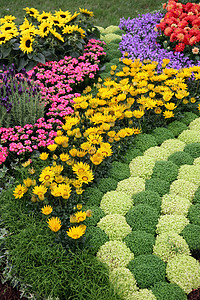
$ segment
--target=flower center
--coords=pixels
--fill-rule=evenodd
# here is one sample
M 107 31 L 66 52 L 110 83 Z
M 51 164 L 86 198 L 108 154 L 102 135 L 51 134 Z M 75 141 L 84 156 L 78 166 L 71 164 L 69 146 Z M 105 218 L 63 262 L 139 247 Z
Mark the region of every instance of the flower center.
M 31 41 L 29 40 L 27 40 L 25 44 L 27 48 L 29 48 L 31 44 Z

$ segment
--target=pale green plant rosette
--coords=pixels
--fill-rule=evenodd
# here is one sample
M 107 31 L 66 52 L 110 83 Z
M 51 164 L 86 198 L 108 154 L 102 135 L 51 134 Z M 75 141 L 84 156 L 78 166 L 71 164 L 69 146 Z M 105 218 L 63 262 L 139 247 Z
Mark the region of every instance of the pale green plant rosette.
M 129 294 L 129 298 L 127 299 L 132 300 L 158 300 L 152 292 L 151 290 L 145 289 L 140 289 L 140 290 L 132 294 Z
M 183 151 L 186 144 L 186 143 L 180 140 L 176 139 L 171 139 L 164 141 L 161 145 L 160 147 L 163 149 L 167 150 L 169 153 L 170 156 L 172 154 L 179 151 Z
M 127 223 L 125 217 L 118 214 L 115 214 L 111 215 L 107 215 L 100 220 L 97 225 L 99 227 L 107 234 L 110 240 L 121 240 L 127 236 L 132 230 L 130 226 Z
M 175 215 L 161 215 L 159 220 L 158 221 L 156 232 L 157 234 L 168 233 L 174 232 L 175 233 L 180 234 L 185 227 L 185 226 L 189 224 L 189 221 L 185 216 L 181 215 L 177 215 L 173 214 Z
M 189 129 L 191 130 L 200 131 L 200 118 L 197 118 L 193 120 L 189 125 Z
M 133 259 L 134 259 L 134 255 L 126 245 L 124 242 L 115 240 L 116 241 L 109 241 L 105 243 L 105 244 L 101 246 L 97 254 L 97 258 L 103 263 L 107 264 L 110 270 L 113 270 L 114 268 L 123 267 L 127 267 L 128 263 Z
M 177 179 L 181 179 L 186 180 L 195 184 L 199 186 L 200 184 L 200 165 L 182 165 L 179 169 Z
M 119 40 L 119 43 L 122 38 L 123 37 L 119 35 L 114 33 L 108 33 L 103 36 L 100 36 L 101 40 L 102 39 L 107 43 L 109 43 L 113 41 L 114 40 Z M 105 34 L 105 31 L 104 32 Z
M 180 254 L 175 257 L 169 260 L 167 264 L 166 271 L 167 278 L 171 283 L 175 283 L 181 288 L 185 291 L 186 294 L 188 294 L 194 289 L 198 289 L 200 286 L 200 265 L 198 261 L 194 258 L 190 256 L 181 254 Z
M 130 177 L 127 179 L 123 180 L 119 182 L 118 183 L 116 191 L 123 192 L 130 196 L 131 197 L 135 194 L 136 194 L 145 190 L 145 180 L 143 178 L 137 177 Z
M 188 212 L 189 209 L 192 204 L 190 200 L 188 199 L 175 194 L 166 194 L 162 197 L 161 212 L 163 214 L 175 214 L 187 216 Z
M 105 213 L 106 214 L 119 214 L 124 216 L 129 210 L 133 205 L 133 201 L 131 197 L 125 193 L 124 192 L 116 191 L 110 191 L 103 195 L 100 205 L 100 207 Z
M 200 157 L 199 157 L 195 159 L 194 160 L 193 165 L 198 166 L 196 165 L 200 166 Z
M 171 184 L 170 189 L 170 194 L 175 194 L 181 196 L 179 197 L 184 197 L 188 199 L 192 202 L 192 200 L 194 197 L 195 193 L 198 188 L 198 185 L 195 184 L 186 180 L 182 179 L 177 179 Z
M 196 130 L 191 130 L 187 129 L 189 130 L 185 130 L 178 136 L 178 140 L 185 142 L 187 144 L 196 143 L 200 143 L 200 131 Z
M 148 149 L 144 152 L 144 156 L 148 156 L 154 158 L 156 162 L 157 161 L 162 160 L 167 160 L 170 154 L 170 152 L 166 149 L 162 148 L 158 146 L 154 146 L 156 147 L 152 147 Z
M 159 235 L 156 237 L 155 244 L 153 247 L 153 254 L 157 255 L 159 257 L 165 262 L 166 262 L 170 259 L 180 254 L 190 255 L 190 252 L 188 244 L 186 242 L 183 237 L 173 232 L 168 232 Z
M 137 291 L 138 290 L 137 283 L 134 277 L 134 276 L 129 269 L 124 267 L 119 267 L 121 268 L 116 268 L 110 272 L 109 277 L 110 281 L 114 288 L 115 293 L 119 295 L 123 300 L 130 299 L 129 296 L 129 295 Z
M 149 156 L 138 156 L 131 161 L 129 165 L 130 169 L 130 172 L 131 176 L 136 177 L 140 177 L 144 179 L 149 179 L 151 176 L 153 172 L 153 168 L 155 164 L 155 158 L 153 158 Z

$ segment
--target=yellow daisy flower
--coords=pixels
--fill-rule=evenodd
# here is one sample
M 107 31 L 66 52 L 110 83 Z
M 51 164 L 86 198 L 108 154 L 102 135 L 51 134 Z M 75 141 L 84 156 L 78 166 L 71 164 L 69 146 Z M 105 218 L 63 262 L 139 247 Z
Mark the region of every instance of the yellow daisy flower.
M 86 230 L 86 226 L 85 225 L 81 226 L 81 225 L 77 227 L 73 227 L 69 228 L 68 232 L 67 230 L 67 235 L 73 239 L 78 239 L 82 236 L 83 236 Z
M 83 222 L 86 218 L 86 212 L 79 211 L 74 214 L 77 220 L 77 223 Z
M 51 213 L 53 210 L 51 206 L 49 205 L 44 206 L 42 209 L 41 207 L 41 212 L 46 215 L 52 214 Z
M 59 231 L 62 225 L 61 224 L 61 220 L 57 217 L 53 217 L 49 219 L 48 218 L 47 224 L 48 222 L 48 226 L 52 231 L 56 232 Z
M 13 194 L 16 200 L 17 199 L 19 198 L 19 199 L 23 197 L 24 193 L 26 193 L 27 189 L 26 187 L 20 184 L 19 186 L 18 184 L 13 192 Z

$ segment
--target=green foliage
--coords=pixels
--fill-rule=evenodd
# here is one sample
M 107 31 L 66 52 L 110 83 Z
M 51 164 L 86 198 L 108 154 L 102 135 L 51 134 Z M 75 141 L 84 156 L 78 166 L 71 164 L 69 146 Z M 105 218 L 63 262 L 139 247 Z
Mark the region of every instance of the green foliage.
M 194 204 L 200 204 L 200 188 L 199 186 L 195 193 L 193 201 Z
M 83 201 L 89 206 L 99 206 L 100 204 L 101 198 L 102 200 L 103 193 L 96 187 L 89 187 L 84 191 L 83 196 Z
M 157 192 L 149 190 L 147 190 L 136 194 L 136 195 L 133 196 L 133 201 L 135 205 L 142 204 L 146 204 L 154 208 L 160 212 L 161 206 L 161 198 Z
M 152 147 L 157 146 L 157 142 L 155 137 L 154 136 L 150 134 L 144 134 L 146 133 L 139 135 L 138 134 L 135 138 L 133 143 L 135 146 L 137 148 L 143 152 L 149 148 Z
M 199 186 L 187 180 L 181 179 L 177 179 L 171 184 L 170 189 L 170 194 L 175 194 L 180 196 L 181 197 L 189 199 L 191 202 L 194 197 L 196 191 L 198 187 Z
M 175 214 L 171 214 L 173 215 L 161 215 L 158 222 L 156 232 L 157 234 L 168 233 L 174 232 L 175 233 L 180 234 L 183 229 L 189 224 L 189 220 L 183 215 Z
M 153 253 L 159 257 L 165 262 L 170 261 L 168 260 L 180 254 L 190 255 L 190 251 L 188 245 L 184 239 L 183 237 L 176 233 L 172 232 L 168 232 L 157 235 L 153 249 Z
M 174 138 L 174 134 L 169 129 L 162 127 L 158 128 L 157 128 L 153 130 L 152 134 L 155 138 L 158 145 L 161 145 L 164 141 L 168 139 L 172 139 Z
M 192 165 L 194 160 L 192 156 L 188 153 L 183 151 L 179 151 L 177 152 L 176 152 L 172 154 L 168 157 L 168 160 L 171 161 L 179 167 L 182 165 Z
M 160 300 L 187 300 L 187 297 L 185 293 L 177 284 L 165 282 L 156 282 L 152 288 L 151 286 L 151 289 L 156 298 Z
M 128 178 L 124 180 L 123 180 L 118 183 L 116 191 L 120 191 L 125 193 L 129 196 L 131 197 L 135 194 L 140 193 L 138 192 L 144 191 L 145 187 L 145 180 L 142 178 L 138 176 L 134 177 L 132 176 Z
M 99 206 L 92 206 L 84 205 L 82 209 L 84 211 L 91 210 L 92 214 L 91 217 L 87 217 L 85 221 L 84 222 L 85 225 L 88 226 L 96 226 L 96 225 L 100 220 L 102 218 L 106 215 L 105 214 Z
M 128 225 L 124 216 L 117 214 L 109 214 L 104 217 L 98 222 L 97 226 L 101 228 L 108 236 L 110 240 L 121 240 L 127 236 L 131 231 L 131 227 Z
M 98 188 L 102 191 L 101 192 L 105 193 L 112 190 L 115 190 L 117 187 L 118 182 L 113 178 L 109 177 L 107 178 L 102 178 L 98 184 Z
M 105 68 L 104 72 L 107 73 L 109 73 L 111 69 L 111 66 L 114 65 L 110 62 L 109 62 L 105 64 Z M 107 52 L 107 54 L 108 54 L 108 53 Z
M 155 164 L 155 160 L 153 157 L 145 155 L 141 156 L 138 156 L 133 159 L 130 163 L 129 165 L 131 177 L 140 177 L 144 179 L 152 178 L 151 177 L 153 170 L 153 168 Z
M 136 206 L 129 210 L 126 216 L 127 223 L 131 226 L 133 231 L 142 230 L 140 231 L 145 231 L 148 233 L 155 234 L 157 222 L 158 222 L 159 213 L 158 212 L 155 208 L 150 207 L 149 205 L 144 204 L 140 204 Z
M 154 235 L 146 232 L 145 231 L 137 230 L 138 231 L 133 231 L 126 236 L 124 240 L 125 244 L 126 242 L 127 247 L 129 247 L 134 254 L 135 256 L 147 254 L 152 254 L 153 248 L 154 242 L 155 244 L 155 239 Z
M 174 214 L 187 216 L 189 208 L 191 205 L 191 201 L 188 199 L 184 197 L 180 197 L 179 195 L 173 194 L 165 194 L 162 198 L 161 210 L 162 214 L 166 215 L 167 214 Z
M 177 178 L 178 173 L 178 169 L 177 165 L 176 165 L 171 161 L 157 161 L 154 166 L 153 171 L 152 178 L 156 178 L 159 179 L 164 180 L 171 183 L 172 182 Z
M 107 242 L 109 241 L 109 237 L 108 236 L 101 228 L 94 226 L 90 226 L 89 228 L 88 226 L 86 233 L 85 232 L 86 244 L 86 249 L 87 247 L 90 251 L 91 252 L 95 254 L 98 252 L 99 248 Z
M 200 226 L 198 225 L 193 224 L 189 224 L 182 230 L 181 234 L 184 238 L 189 246 L 189 247 L 191 251 L 196 253 L 197 250 L 199 253 L 200 245 Z
M 168 125 L 168 128 L 174 135 L 176 137 L 183 131 L 187 129 L 187 125 L 182 122 L 178 121 L 174 121 Z
M 198 117 L 197 115 L 191 112 L 184 112 L 183 115 L 184 115 L 183 118 L 182 117 L 180 121 L 187 125 L 189 125 L 192 121 Z
M 200 204 L 195 204 L 197 205 L 193 205 L 189 208 L 188 215 L 189 216 L 187 216 L 189 220 L 192 224 L 199 225 L 200 227 Z
M 185 130 L 178 136 L 178 140 L 182 141 L 187 144 L 196 143 L 200 143 L 199 130 L 191 130 L 187 129 L 189 130 Z
M 146 181 L 145 186 L 145 190 L 150 190 L 156 192 L 161 196 L 163 196 L 163 195 L 168 193 L 170 188 L 170 183 L 168 181 L 159 179 L 160 178 L 152 178 L 147 180 Z
M 118 58 L 119 59 L 122 55 L 120 51 L 116 49 L 115 51 L 114 49 L 112 50 L 107 51 L 107 59 L 110 60 L 115 59 L 113 58 Z
M 116 161 L 115 160 L 112 164 L 111 169 L 109 171 L 109 176 L 110 176 L 116 180 L 119 181 L 123 180 L 131 176 L 130 175 L 129 165 L 127 164 Z
M 149 288 L 154 284 L 157 282 L 161 281 L 165 281 L 165 263 L 158 257 L 154 255 L 149 254 L 147 255 L 141 255 L 136 257 L 129 263 L 128 267 L 133 274 L 139 287 L 142 288 Z
M 126 267 L 131 260 L 134 259 L 134 255 L 126 245 L 124 242 L 116 240 L 112 241 L 109 241 L 105 243 L 105 244 L 101 246 L 97 254 L 97 256 L 101 262 L 102 262 L 108 265 L 109 269 L 112 270 L 119 267 Z
M 128 164 L 130 163 L 132 159 L 136 158 L 137 156 L 141 156 L 142 154 L 142 153 L 139 149 L 135 148 L 131 147 L 133 148 L 128 149 L 125 154 L 126 155 L 122 156 L 121 160 L 123 161 L 121 162 L 124 162 Z
M 200 265 L 198 261 L 192 257 L 187 255 L 181 254 L 179 254 L 168 262 L 166 269 L 167 279 L 171 282 L 175 283 L 185 291 L 185 293 L 189 294 L 193 289 L 195 289 L 199 288 L 200 284 Z
M 112 64 L 113 65 L 118 65 L 119 63 L 119 59 L 117 58 L 112 58 L 112 60 L 110 61 Z M 109 46 L 111 44 L 110 42 Z M 114 44 L 115 46 L 117 45 L 115 44 Z
M 121 40 L 121 35 L 120 35 L 113 33 L 109 33 L 101 37 L 106 43 L 114 42 L 117 41 L 119 43 Z
M 100 205 L 100 206 L 105 213 L 108 214 L 118 214 L 125 215 L 133 205 L 133 201 L 130 196 L 123 192 L 117 191 L 110 191 L 103 195 Z
M 193 143 L 186 145 L 184 149 L 185 152 L 191 155 L 194 159 L 200 157 L 200 143 Z
M 110 276 L 109 277 L 112 284 L 114 288 L 116 294 L 120 295 L 122 298 L 123 299 L 129 299 L 129 294 L 131 298 L 131 296 L 134 292 L 138 290 L 137 284 L 135 279 L 133 275 L 128 268 L 120 267 L 122 268 L 116 268 L 110 272 Z

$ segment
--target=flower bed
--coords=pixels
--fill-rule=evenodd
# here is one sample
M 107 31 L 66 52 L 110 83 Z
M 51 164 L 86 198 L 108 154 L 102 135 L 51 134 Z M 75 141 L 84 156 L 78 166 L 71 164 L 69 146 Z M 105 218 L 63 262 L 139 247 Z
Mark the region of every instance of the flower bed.
M 101 82 L 96 82 L 91 90 L 86 81 L 82 86 L 82 74 L 89 80 L 96 77 L 96 63 L 104 53 L 99 41 L 92 40 L 89 46 L 91 51 L 79 58 L 82 69 L 78 68 L 78 60 L 67 57 L 57 63 L 52 62 L 36 67 L 36 82 L 43 90 L 42 98 L 50 104 L 45 119 L 38 119 L 36 130 L 28 124 L 24 128 L 16 126 L 25 145 L 15 145 L 15 139 L 19 139 L 13 128 L 2 129 L 5 141 L 12 139 L 13 149 L 17 154 L 26 153 L 29 135 L 37 137 L 36 146 L 45 146 L 44 151 L 36 151 L 22 166 L 16 163 L 14 170 L 15 182 L 1 193 L 2 209 L 2 218 L 5 226 L 10 231 L 2 230 L 1 234 L 5 249 L 10 249 L 1 256 L 5 262 L 4 277 L 9 278 L 11 270 L 13 281 L 26 284 L 23 288 L 29 296 L 33 293 L 39 297 L 67 299 L 73 296 L 77 299 L 102 299 L 102 295 L 108 300 L 135 299 L 161 299 L 168 294 L 170 300 L 185 299 L 192 290 L 200 287 L 200 266 L 198 262 L 200 244 L 199 201 L 200 171 L 199 163 L 200 153 L 200 118 L 190 111 L 198 112 L 199 66 L 181 69 L 165 67 L 174 63 L 165 58 L 162 62 L 133 60 L 128 58 L 126 53 L 119 64 L 111 66 L 110 77 Z M 1 147 L 0 162 L 5 163 L 8 153 L 5 147 Z M 64 93 L 72 91 L 78 92 L 70 103 Z M 53 119 L 58 126 L 58 130 L 51 128 Z M 47 132 L 52 134 L 50 141 L 45 138 Z M 152 132 L 140 134 L 142 129 Z M 92 73 L 87 72 L 90 65 Z M 77 87 L 76 83 L 81 81 L 81 85 Z

